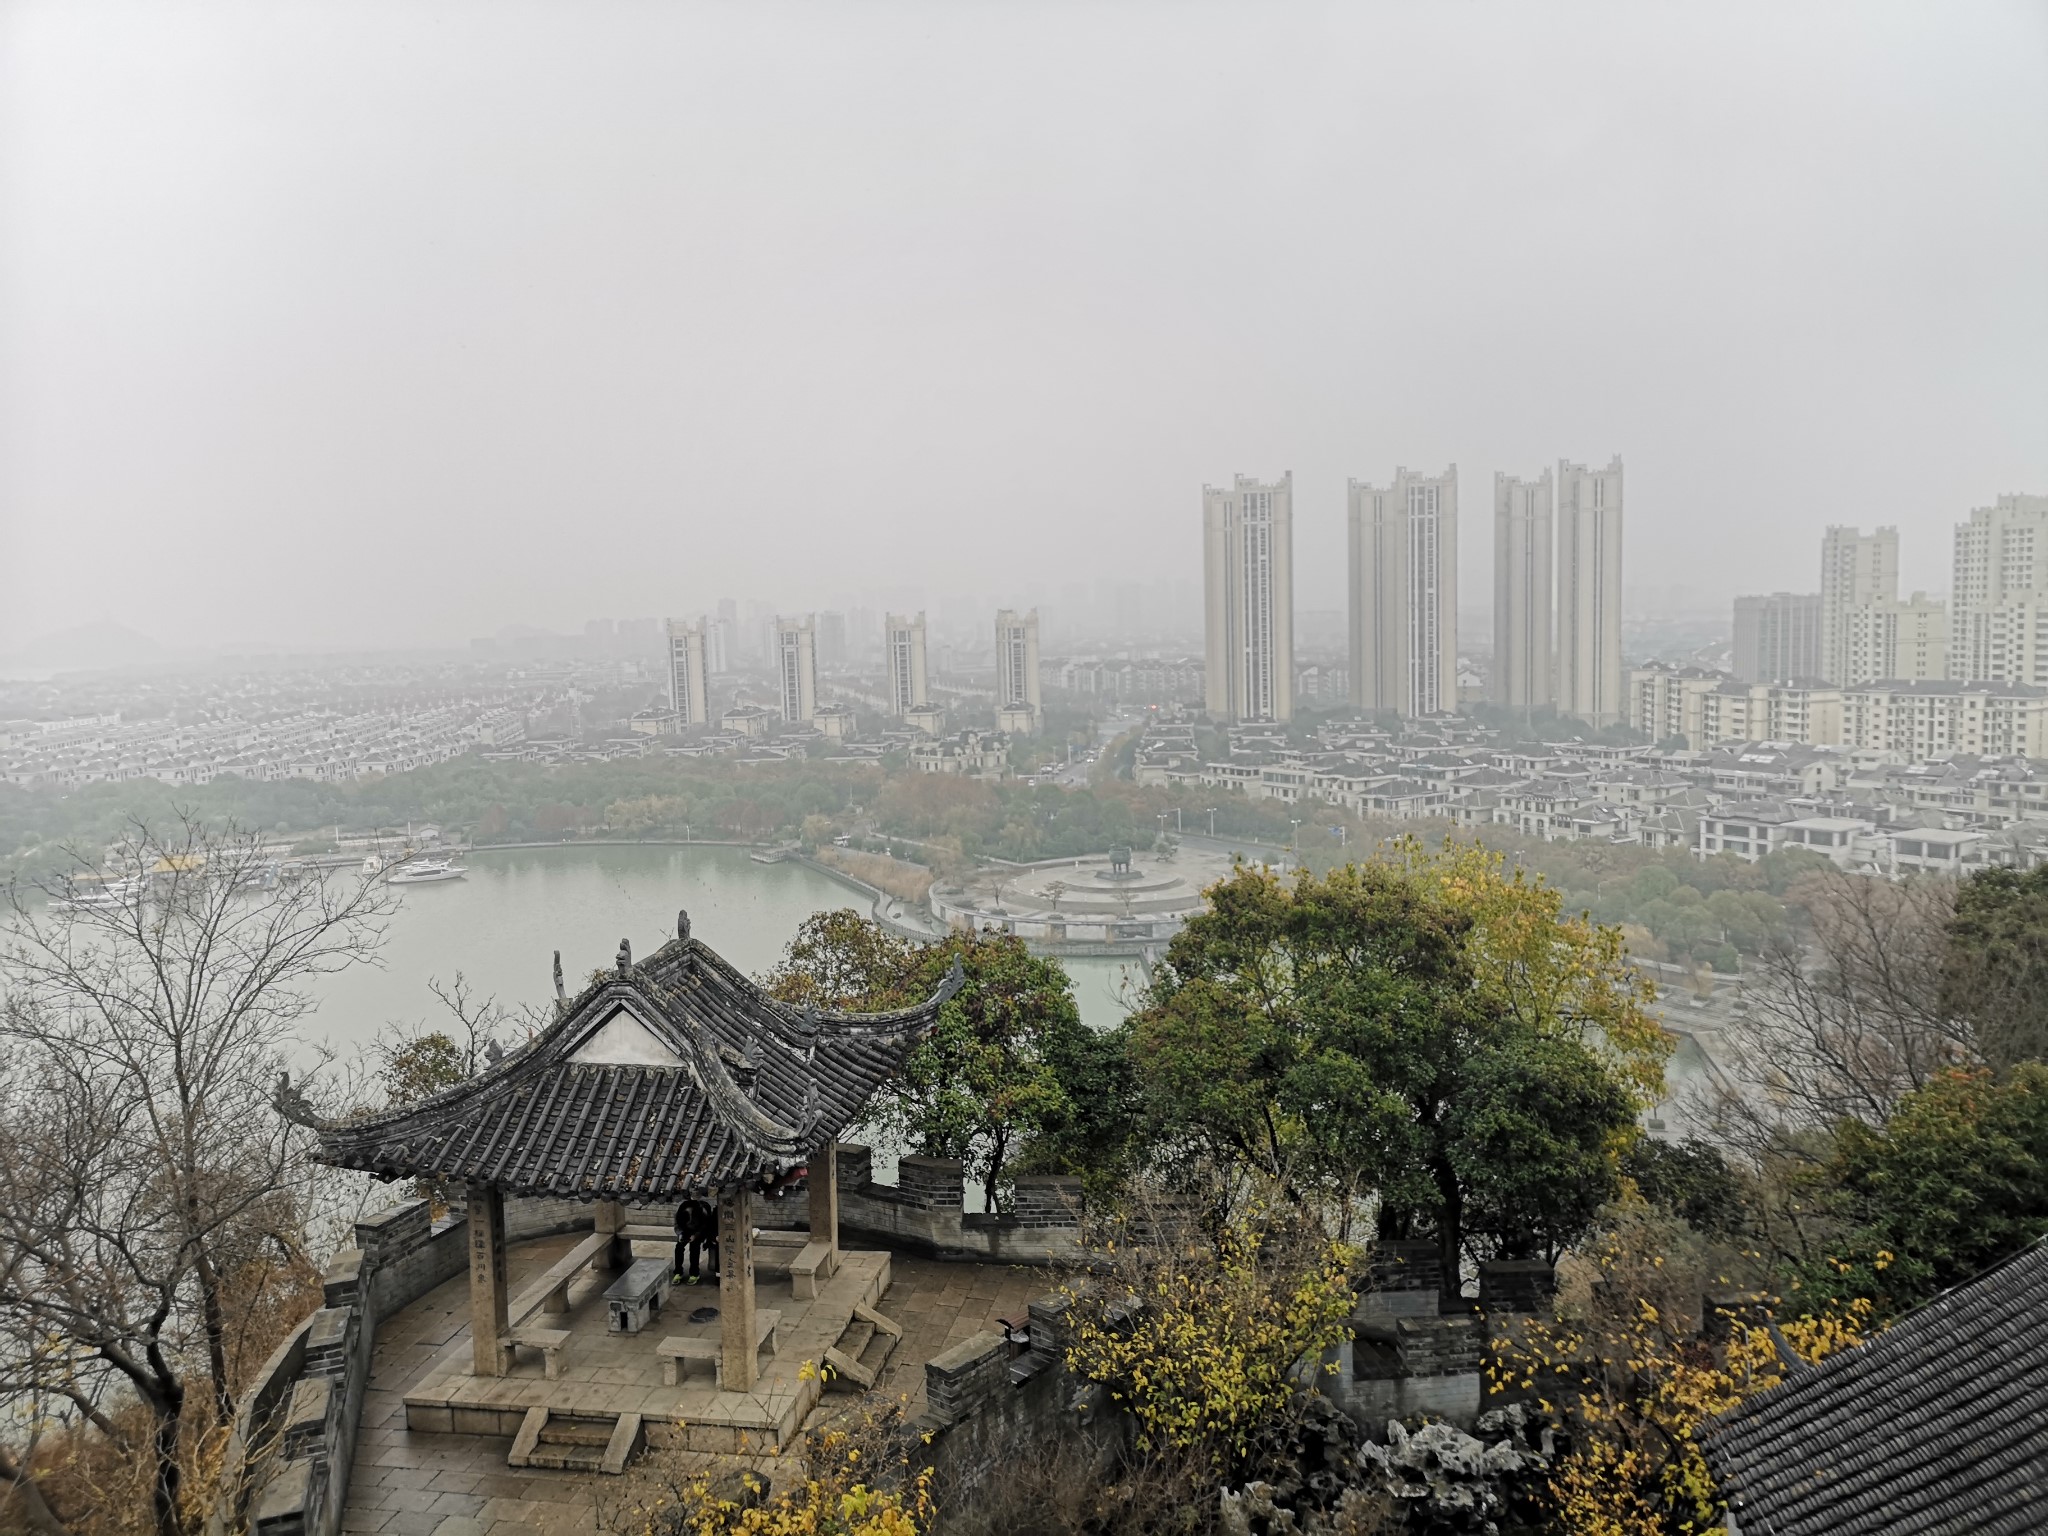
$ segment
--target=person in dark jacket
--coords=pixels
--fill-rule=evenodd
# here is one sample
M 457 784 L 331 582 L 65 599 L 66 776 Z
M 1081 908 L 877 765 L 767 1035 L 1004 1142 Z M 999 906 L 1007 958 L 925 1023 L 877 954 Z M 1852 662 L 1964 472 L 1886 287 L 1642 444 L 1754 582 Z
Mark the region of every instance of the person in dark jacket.
M 719 1247 L 717 1213 L 713 1205 L 699 1198 L 682 1201 L 677 1210 L 675 1221 L 677 1235 L 673 1271 L 675 1281 L 683 1285 L 717 1281 L 719 1272 Z

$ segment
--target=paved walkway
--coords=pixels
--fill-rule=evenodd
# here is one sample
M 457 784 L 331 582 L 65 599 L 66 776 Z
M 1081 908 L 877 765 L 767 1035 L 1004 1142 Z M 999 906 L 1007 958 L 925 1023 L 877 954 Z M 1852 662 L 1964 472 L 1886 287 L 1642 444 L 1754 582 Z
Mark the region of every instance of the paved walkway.
M 506 1467 L 511 1438 L 413 1432 L 406 1429 L 403 1395 L 430 1372 L 435 1361 L 450 1345 L 467 1338 L 467 1276 L 459 1276 L 393 1317 L 380 1329 L 342 1527 L 345 1532 L 424 1536 L 522 1536 L 526 1533 L 598 1533 L 595 1476 Z M 872 1396 L 885 1400 L 902 1397 L 913 1416 L 924 1407 L 924 1362 L 958 1343 L 999 1326 L 997 1318 L 1024 1318 L 1030 1299 L 1055 1287 L 1058 1277 L 1036 1268 L 941 1263 L 897 1255 L 893 1262 L 893 1284 L 881 1307 L 905 1332 Z M 574 1245 L 579 1234 L 517 1245 L 508 1256 L 514 1289 L 539 1274 Z M 820 1413 L 853 1401 L 834 1393 L 820 1405 Z

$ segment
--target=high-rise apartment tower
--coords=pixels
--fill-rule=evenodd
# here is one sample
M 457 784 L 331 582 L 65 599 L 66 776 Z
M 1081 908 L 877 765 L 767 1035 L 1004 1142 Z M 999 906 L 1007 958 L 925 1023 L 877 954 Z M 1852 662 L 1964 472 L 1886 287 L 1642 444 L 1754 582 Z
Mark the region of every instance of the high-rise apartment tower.
M 726 621 L 708 616 L 704 619 L 706 663 L 708 672 L 715 675 L 734 671 L 734 659 L 732 653 L 733 639 L 731 627 Z
M 821 668 L 843 668 L 848 662 L 848 626 L 846 613 L 839 611 L 823 611 L 814 616 L 817 649 Z
M 995 633 L 996 671 L 996 702 L 999 728 L 1010 731 L 1032 732 L 1037 728 L 1041 703 L 1039 663 L 1039 626 L 1037 609 L 1021 614 L 1013 610 L 1001 610 L 996 614 Z
M 707 642 L 707 624 L 702 621 L 691 623 L 670 618 L 665 625 L 669 658 L 670 702 L 681 726 L 700 726 L 708 723 L 709 713 Z
M 1898 536 L 1896 527 L 1881 527 L 1866 535 L 1854 527 L 1837 525 L 1826 528 L 1823 544 L 1821 583 L 1821 677 L 1844 687 L 1873 679 L 1856 675 L 1853 637 L 1857 624 L 1856 611 L 1873 604 L 1896 602 L 1898 590 Z
M 1276 482 L 1261 482 L 1239 475 L 1229 488 L 1203 488 L 1205 603 L 1205 706 L 1213 718 L 1249 722 L 1283 722 L 1291 718 L 1293 700 L 1292 471 Z
M 1999 681 L 2044 686 L 2048 677 L 2048 496 L 2005 494 L 1990 507 L 1976 509 L 1955 530 L 1949 656 L 1950 676 L 1963 681 Z
M 787 723 L 809 723 L 815 719 L 817 706 L 817 676 L 814 622 L 808 616 L 794 620 L 778 617 L 774 622 L 774 660 L 779 686 L 781 717 Z
M 911 710 L 923 708 L 929 704 L 925 614 L 921 611 L 914 616 L 886 615 L 884 623 L 884 649 L 887 663 L 890 713 L 899 720 Z
M 1601 471 L 1561 460 L 1557 480 L 1557 707 L 1560 713 L 1599 727 L 1622 722 L 1625 710 L 1621 655 L 1623 522 L 1623 465 L 1618 455 Z
M 1494 703 L 1529 710 L 1555 702 L 1553 635 L 1553 479 L 1548 469 L 1532 481 L 1496 473 L 1494 480 L 1494 658 L 1490 691 Z
M 1780 592 L 1766 595 L 1738 596 L 1734 601 L 1733 651 L 1732 668 L 1736 679 L 1754 683 L 1773 683 L 1821 679 L 1820 641 L 1822 626 L 1822 601 L 1820 595 Z
M 1437 478 L 1398 469 L 1391 485 L 1380 489 L 1352 479 L 1348 486 L 1350 609 L 1350 673 L 1352 702 L 1363 710 L 1394 711 L 1406 717 L 1455 712 L 1457 701 L 1457 484 L 1454 464 Z

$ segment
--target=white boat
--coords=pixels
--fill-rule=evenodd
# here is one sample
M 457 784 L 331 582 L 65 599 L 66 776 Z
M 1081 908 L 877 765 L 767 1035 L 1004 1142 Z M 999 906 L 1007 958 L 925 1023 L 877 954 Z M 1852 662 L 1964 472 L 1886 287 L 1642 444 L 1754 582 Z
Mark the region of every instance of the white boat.
M 127 880 L 108 880 L 97 886 L 72 883 L 65 894 L 54 899 L 53 904 L 57 908 L 81 911 L 116 911 L 138 906 L 146 896 L 148 883 L 143 877 Z
M 393 869 L 386 877 L 387 884 L 430 883 L 460 879 L 466 875 L 466 868 L 446 859 L 436 860 L 415 860 L 404 863 Z

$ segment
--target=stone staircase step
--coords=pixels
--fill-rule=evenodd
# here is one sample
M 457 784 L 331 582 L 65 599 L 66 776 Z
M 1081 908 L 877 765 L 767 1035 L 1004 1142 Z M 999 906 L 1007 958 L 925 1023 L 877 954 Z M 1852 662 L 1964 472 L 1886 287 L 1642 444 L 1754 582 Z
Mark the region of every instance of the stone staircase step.
M 617 1475 L 622 1474 L 627 1463 L 644 1442 L 642 1416 L 636 1412 L 620 1414 L 604 1454 L 600 1469 L 607 1474 Z
M 508 1465 L 512 1467 L 524 1467 L 530 1464 L 530 1459 L 549 1417 L 548 1410 L 543 1406 L 535 1406 L 528 1409 L 508 1457 Z
M 878 1332 L 883 1333 L 893 1338 L 899 1338 L 903 1335 L 901 1325 L 883 1314 L 877 1309 L 865 1303 L 857 1303 L 854 1309 L 854 1319 L 869 1323 Z
M 543 1405 L 528 1409 L 508 1458 L 508 1466 L 619 1474 L 628 1460 L 644 1444 L 644 1429 L 640 1414 L 553 1413 Z
M 859 1357 L 859 1363 L 878 1380 L 899 1340 L 899 1336 L 878 1332 Z
M 826 1351 L 824 1363 L 832 1373 L 827 1379 L 827 1388 L 852 1391 L 865 1391 L 874 1385 L 902 1334 L 901 1325 L 865 1303 L 856 1306 L 848 1323 L 834 1347 Z
M 604 1445 L 609 1443 L 616 1421 L 616 1415 L 599 1418 L 569 1417 L 552 1415 L 539 1437 L 542 1444 L 570 1445 Z
M 825 1350 L 824 1363 L 831 1373 L 826 1379 L 827 1389 L 865 1390 L 874 1384 L 873 1374 L 856 1359 L 848 1357 L 835 1347 Z

